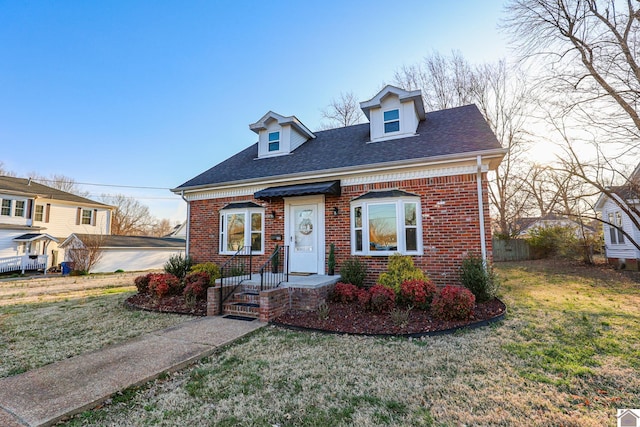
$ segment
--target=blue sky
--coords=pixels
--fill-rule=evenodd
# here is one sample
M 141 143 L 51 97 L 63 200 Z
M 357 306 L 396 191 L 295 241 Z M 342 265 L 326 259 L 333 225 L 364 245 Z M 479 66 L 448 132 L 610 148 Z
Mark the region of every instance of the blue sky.
M 67 175 L 82 183 L 173 188 L 257 141 L 247 126 L 270 110 L 286 115 L 295 115 L 312 130 L 319 128 L 322 109 L 342 92 L 353 91 L 361 101 L 371 98 L 399 67 L 415 63 L 434 50 L 445 54 L 458 49 L 471 62 L 494 61 L 507 55 L 506 36 L 497 29 L 502 13 L 502 1 L 303 1 L 297 2 L 185 1 L 129 1 L 97 2 L 63 1 L 0 1 L 0 158 L 4 167 L 26 177 L 30 173 Z M 183 220 L 186 213 L 185 203 L 168 191 L 101 186 L 84 186 L 92 195 L 122 193 L 138 197 L 157 217 Z

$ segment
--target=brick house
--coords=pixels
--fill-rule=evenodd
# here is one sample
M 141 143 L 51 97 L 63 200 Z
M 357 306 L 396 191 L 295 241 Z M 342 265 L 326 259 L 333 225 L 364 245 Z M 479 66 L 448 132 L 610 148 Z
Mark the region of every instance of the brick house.
M 288 271 L 326 275 L 329 244 L 335 244 L 336 269 L 339 273 L 341 262 L 352 256 L 358 257 L 368 265 L 370 285 L 385 270 L 389 256 L 395 253 L 406 254 L 439 285 L 457 281 L 457 270 L 462 258 L 472 250 L 490 260 L 492 255 L 488 195 L 487 172 L 497 168 L 505 152 L 475 105 L 425 113 L 421 92 L 387 86 L 371 99 L 360 104 L 369 123 L 313 132 L 294 116 L 283 116 L 270 111 L 248 127 L 259 136 L 256 143 L 172 190 L 188 201 L 187 252 L 198 262 L 212 261 L 221 264 L 243 247 L 250 247 L 257 266 L 266 261 L 277 245 L 288 247 Z

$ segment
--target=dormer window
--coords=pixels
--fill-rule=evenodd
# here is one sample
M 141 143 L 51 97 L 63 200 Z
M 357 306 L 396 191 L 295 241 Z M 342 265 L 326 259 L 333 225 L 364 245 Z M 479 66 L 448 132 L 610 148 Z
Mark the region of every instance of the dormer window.
M 385 111 L 384 114 L 384 132 L 387 133 L 398 132 L 400 129 L 399 112 L 398 108 L 393 110 Z
M 268 135 L 268 151 L 270 152 L 279 151 L 280 147 L 280 133 L 279 131 L 277 132 L 270 132 Z

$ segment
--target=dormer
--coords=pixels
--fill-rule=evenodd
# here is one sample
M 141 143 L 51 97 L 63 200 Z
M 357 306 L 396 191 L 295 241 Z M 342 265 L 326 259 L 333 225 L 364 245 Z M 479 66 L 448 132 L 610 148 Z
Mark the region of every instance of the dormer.
M 359 103 L 361 108 L 370 123 L 370 142 L 376 142 L 406 137 L 415 135 L 419 122 L 425 119 L 425 110 L 420 90 L 408 91 L 387 84 L 373 99 Z
M 290 154 L 297 148 L 310 139 L 315 138 L 315 135 L 294 116 L 286 117 L 270 111 L 257 122 L 249 125 L 250 129 L 259 135 L 258 145 L 258 158 L 264 158 Z

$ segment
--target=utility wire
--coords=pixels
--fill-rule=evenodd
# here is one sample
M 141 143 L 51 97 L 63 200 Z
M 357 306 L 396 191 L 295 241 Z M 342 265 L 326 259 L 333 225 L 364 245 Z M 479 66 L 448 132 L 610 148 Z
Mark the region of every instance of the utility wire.
M 143 189 L 164 190 L 171 190 L 170 188 L 162 187 L 139 186 L 121 185 L 104 184 L 88 183 L 79 182 L 73 181 L 73 184 L 82 185 L 98 186 L 105 187 L 127 188 L 138 189 Z M 53 183 L 66 182 L 66 181 L 47 179 L 34 179 L 34 181 L 38 182 L 40 181 Z

